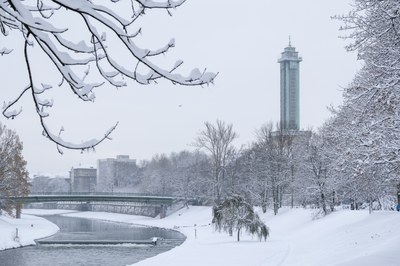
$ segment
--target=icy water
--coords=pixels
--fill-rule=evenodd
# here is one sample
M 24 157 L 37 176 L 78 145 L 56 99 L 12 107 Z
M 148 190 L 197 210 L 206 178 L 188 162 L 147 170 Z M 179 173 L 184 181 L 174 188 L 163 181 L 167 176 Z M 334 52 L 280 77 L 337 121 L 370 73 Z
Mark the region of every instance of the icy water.
M 112 245 L 40 245 L 21 248 L 3 251 L 0 251 L 0 265 L 5 266 L 73 266 L 77 265 L 88 266 L 120 266 L 134 263 L 169 250 L 176 246 L 181 244 L 185 239 L 184 235 L 175 231 L 157 228 L 141 227 L 136 227 L 120 223 L 107 222 L 103 221 L 59 216 L 46 216 L 45 218 L 56 224 L 60 227 L 60 231 L 52 237 L 46 238 L 46 240 L 68 240 L 72 239 L 77 240 L 146 240 L 156 237 L 163 239 L 156 246 L 148 245 L 136 245 L 132 244 Z

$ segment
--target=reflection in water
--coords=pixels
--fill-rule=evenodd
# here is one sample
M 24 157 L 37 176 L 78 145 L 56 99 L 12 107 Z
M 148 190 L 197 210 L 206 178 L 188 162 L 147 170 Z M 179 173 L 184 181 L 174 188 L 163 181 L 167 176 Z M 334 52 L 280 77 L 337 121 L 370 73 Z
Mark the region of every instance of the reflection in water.
M 169 250 L 184 241 L 185 237 L 179 232 L 157 228 L 141 227 L 135 227 L 125 224 L 108 222 L 79 218 L 56 216 L 46 216 L 45 218 L 60 226 L 60 232 L 53 236 L 46 239 L 55 239 L 60 240 L 64 239 L 89 240 L 146 240 L 156 236 L 168 241 L 161 241 L 157 246 L 136 245 L 41 245 L 3 251 L 0 252 L 0 265 L 5 266 L 40 266 L 44 265 L 67 266 L 74 265 L 97 266 L 101 265 L 108 266 L 118 266 L 131 264 Z
M 129 225 L 121 223 L 110 222 L 87 219 L 79 218 L 74 218 L 65 222 L 67 217 L 57 216 L 46 217 L 46 218 L 60 227 L 60 232 L 54 236 L 46 239 L 51 240 L 68 240 L 72 239 L 79 240 L 147 240 L 156 237 L 167 239 L 182 239 L 183 235 L 174 231 L 151 227 L 141 227 Z

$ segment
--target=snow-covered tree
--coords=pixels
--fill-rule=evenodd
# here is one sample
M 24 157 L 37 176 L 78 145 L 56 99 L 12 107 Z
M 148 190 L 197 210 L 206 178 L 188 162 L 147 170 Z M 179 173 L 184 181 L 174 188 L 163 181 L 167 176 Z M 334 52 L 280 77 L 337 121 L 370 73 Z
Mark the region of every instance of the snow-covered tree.
M 272 198 L 274 213 L 277 214 L 279 209 L 282 205 L 284 192 L 288 187 L 290 182 L 291 170 L 290 160 L 292 144 L 294 137 L 292 133 L 283 130 L 277 125 L 275 131 L 272 122 L 259 130 L 257 134 L 259 150 L 261 159 L 260 163 L 264 165 L 264 178 L 266 177 L 270 180 L 268 181 Z
M 225 186 L 224 186 L 226 175 L 226 168 L 232 160 L 235 153 L 235 148 L 233 145 L 233 141 L 238 137 L 237 133 L 233 129 L 233 124 L 227 124 L 223 121 L 217 120 L 216 125 L 209 122 L 205 122 L 205 130 L 200 131 L 193 145 L 200 149 L 205 149 L 208 154 L 210 155 L 212 164 L 212 173 L 214 177 L 214 194 L 216 203 L 220 203 L 225 193 Z
M 258 135 L 258 139 L 250 148 L 245 159 L 246 161 L 246 165 L 245 172 L 241 174 L 244 176 L 248 176 L 249 182 L 248 186 L 250 194 L 253 200 L 254 204 L 257 204 L 262 207 L 262 211 L 265 213 L 267 209 L 268 202 L 274 203 L 274 200 L 272 191 L 273 187 L 271 182 L 275 180 L 274 156 L 272 144 L 272 123 L 261 129 Z M 259 134 L 262 132 L 263 137 Z
M 193 152 L 186 151 L 182 151 L 178 153 L 172 153 L 168 156 L 164 154 L 156 155 L 149 161 L 142 162 L 139 168 L 141 173 L 141 182 L 135 186 L 135 191 L 161 195 L 175 196 L 182 197 L 186 203 L 191 200 L 196 199 L 201 202 L 208 201 L 212 198 L 212 188 L 213 182 L 209 172 L 210 166 L 210 158 L 203 153 L 197 151 Z
M 258 215 L 254 210 L 253 206 L 246 202 L 242 196 L 238 195 L 232 195 L 227 197 L 219 204 L 213 207 L 213 218 L 212 222 L 216 229 L 220 231 L 222 230 L 229 233 L 232 237 L 233 231 L 237 231 L 237 241 L 240 241 L 240 235 L 243 229 L 253 235 L 256 235 L 260 241 L 264 238 L 265 241 L 269 234 L 269 229 L 261 220 Z
M 267 204 L 269 200 L 269 180 L 267 175 L 264 175 L 265 168 L 262 167 L 266 164 L 262 164 L 263 160 L 259 151 L 256 143 L 243 151 L 240 158 L 240 167 L 238 171 L 238 175 L 240 179 L 238 181 L 240 184 L 239 189 L 235 192 L 245 196 L 246 200 L 254 205 L 258 206 L 262 206 L 262 211 L 265 213 L 267 209 Z
M 348 50 L 357 51 L 359 58 L 363 60 L 363 67 L 349 87 L 345 89 L 344 99 L 344 106 L 353 112 L 353 118 L 350 122 L 359 126 L 357 133 L 363 137 L 363 147 L 368 148 L 370 156 L 369 163 L 385 164 L 389 167 L 398 164 L 400 140 L 398 133 L 398 128 L 400 124 L 399 106 L 400 100 L 400 63 L 397 56 L 400 52 L 399 41 L 400 17 L 399 11 L 400 2 L 391 0 L 375 1 L 365 1 L 355 0 L 353 12 L 341 18 L 344 23 L 343 29 L 349 32 L 348 36 L 353 42 L 348 46 Z
M 369 122 L 366 122 L 353 106 L 343 105 L 340 109 L 335 111 L 333 118 L 322 128 L 325 145 L 330 147 L 325 151 L 330 153 L 331 165 L 331 171 L 330 172 L 335 183 L 336 193 L 338 200 L 351 200 L 352 208 L 358 209 L 363 202 L 367 203 L 372 211 L 372 203 L 377 202 L 379 206 L 381 200 L 391 194 L 395 187 L 394 183 L 396 172 L 392 170 L 395 165 L 381 162 L 382 151 L 383 147 L 373 140 L 375 132 L 368 129 Z
M 49 114 L 48 109 L 56 103 L 45 94 L 49 91 L 60 87 L 64 89 L 68 89 L 82 101 L 94 101 L 96 88 L 107 85 L 118 87 L 126 86 L 126 80 L 131 80 L 144 85 L 155 83 L 160 79 L 165 79 L 175 84 L 191 86 L 208 84 L 213 82 L 216 74 L 203 70 L 195 69 L 187 76 L 176 73 L 177 69 L 184 63 L 179 59 L 174 65 L 164 68 L 155 63 L 158 56 L 163 55 L 176 45 L 174 39 L 162 47 L 154 50 L 140 47 L 137 40 L 142 31 L 140 21 L 141 17 L 152 10 L 165 10 L 167 14 L 171 15 L 173 10 L 183 4 L 186 0 L 167 0 L 161 1 L 145 0 L 109 1 L 65 0 L 6 0 L 0 2 L 0 29 L 2 38 L 17 38 L 20 42 L 13 47 L 0 47 L 0 55 L 18 52 L 24 53 L 25 62 L 26 88 L 21 88 L 15 99 L 3 105 L 3 115 L 8 118 L 14 118 L 22 111 L 13 107 L 25 93 L 31 96 L 43 130 L 43 135 L 55 143 L 60 152 L 62 148 L 85 150 L 93 148 L 104 140 L 108 138 L 118 123 L 105 132 L 103 137 L 76 144 L 64 140 L 61 136 L 64 127 L 55 133 L 55 129 L 50 129 L 45 122 Z M 44 80 L 38 80 L 37 73 L 37 67 L 43 68 L 43 62 L 51 62 L 50 66 L 59 72 L 59 84 L 49 84 Z M 40 54 L 47 59 L 42 61 L 38 64 L 34 59 L 33 54 Z
M 328 210 L 330 195 L 334 193 L 334 189 L 332 185 L 331 171 L 330 164 L 331 162 L 327 152 L 326 151 L 327 148 L 324 139 L 319 135 L 314 133 L 311 138 L 307 147 L 306 148 L 306 157 L 304 161 L 305 163 L 303 171 L 307 172 L 306 173 L 306 179 L 302 182 L 307 188 L 309 194 L 308 196 L 313 199 L 317 206 L 320 207 L 324 215 L 328 214 L 329 208 Z
M 191 199 L 210 199 L 212 196 L 210 192 L 212 183 L 210 179 L 209 170 L 209 158 L 203 153 L 198 151 L 192 152 L 186 151 L 182 151 L 178 153 L 171 153 L 170 158 L 173 169 L 173 183 L 175 187 L 173 194 L 184 198 L 186 206 Z
M 55 176 L 57 177 L 51 177 L 44 175 L 38 174 L 40 175 L 35 175 L 31 181 L 31 193 L 44 192 L 69 192 L 70 190 L 70 185 L 68 181 L 67 181 L 65 177 Z
M 165 153 L 160 155 L 155 155 L 145 166 L 143 170 L 143 182 L 142 186 L 146 193 L 156 194 L 163 195 L 172 195 L 175 188 L 174 175 L 171 161 Z
M 363 62 L 363 66 L 350 85 L 344 91 L 344 104 L 336 110 L 334 120 L 337 127 L 336 133 L 340 140 L 348 145 L 341 148 L 345 158 L 340 163 L 342 170 L 346 171 L 349 177 L 349 184 L 353 184 L 352 198 L 367 199 L 362 194 L 372 194 L 362 190 L 365 184 L 374 180 L 379 180 L 380 184 L 386 184 L 389 188 L 379 190 L 384 193 L 394 189 L 400 182 L 397 171 L 399 165 L 400 147 L 400 138 L 398 132 L 400 125 L 400 84 L 400 62 L 398 58 L 400 51 L 399 40 L 400 20 L 400 2 L 392 0 L 375 0 L 371 1 L 353 0 L 353 9 L 349 14 L 338 17 L 344 23 L 342 28 L 348 34 L 344 37 L 352 41 L 347 48 L 352 51 L 356 51 Z
M 241 186 L 239 191 L 248 200 L 254 204 L 262 207 L 263 212 L 266 212 L 268 205 L 271 205 L 276 215 L 283 204 L 289 204 L 293 206 L 300 203 L 300 198 L 297 183 L 301 183 L 304 178 L 300 175 L 303 173 L 300 168 L 304 167 L 304 163 L 305 151 L 310 135 L 306 132 L 296 134 L 293 132 L 285 132 L 279 129 L 279 124 L 275 128 L 272 123 L 268 123 L 260 128 L 256 133 L 256 141 L 250 145 L 247 149 L 242 152 L 239 173 Z

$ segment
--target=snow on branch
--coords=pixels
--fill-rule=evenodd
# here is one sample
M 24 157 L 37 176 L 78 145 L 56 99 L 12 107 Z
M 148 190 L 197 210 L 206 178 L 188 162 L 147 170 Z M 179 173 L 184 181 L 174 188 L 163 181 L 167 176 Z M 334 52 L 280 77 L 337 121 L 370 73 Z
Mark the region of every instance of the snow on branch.
M 3 57 L 3 55 L 11 53 L 13 50 L 12 49 L 4 48 L 6 47 L 0 49 L 0 55 L 2 55 Z
M 21 0 L 9 0 L 0 2 L 0 8 L 7 14 L 17 21 L 18 21 L 27 28 L 35 29 L 46 32 L 50 32 L 59 33 L 64 32 L 68 29 L 60 29 L 55 27 L 50 23 L 48 22 L 46 18 L 40 17 L 34 17 L 31 11 L 26 8 Z
M 75 150 L 81 150 L 82 152 L 86 150 L 94 150 L 96 146 L 103 142 L 103 141 L 107 139 L 109 140 L 111 139 L 110 134 L 115 130 L 118 125 L 118 122 L 103 134 L 105 135 L 99 139 L 93 139 L 85 141 L 83 141 L 79 144 L 66 141 L 60 136 L 62 131 L 64 131 L 63 127 L 60 131 L 59 135 L 54 135 L 44 122 L 42 117 L 41 119 L 41 123 L 43 128 L 43 135 L 48 138 L 57 145 L 57 148 L 60 154 L 63 154 L 61 147 L 64 148 Z
M 183 4 L 187 0 L 182 0 L 174 1 L 170 0 L 162 2 L 157 2 L 150 0 L 136 0 L 136 2 L 140 3 L 143 7 L 148 8 L 160 8 L 165 9 L 170 8 L 174 8 L 178 7 Z
M 51 114 L 46 109 L 53 107 L 53 100 L 48 100 L 42 97 L 48 90 L 52 90 L 53 86 L 42 81 L 38 84 L 34 84 L 33 72 L 34 62 L 29 61 L 29 50 L 39 50 L 48 58 L 60 75 L 62 81 L 58 87 L 67 87 L 83 101 L 93 101 L 95 97 L 94 89 L 107 84 L 117 87 L 126 86 L 125 78 L 131 79 L 141 84 L 157 83 L 157 79 L 164 79 L 176 84 L 188 86 L 212 84 L 217 74 L 195 68 L 187 77 L 175 72 L 184 62 L 179 59 L 174 65 L 165 69 L 154 63 L 153 58 L 167 53 L 171 48 L 176 47 L 174 38 L 161 48 L 154 50 L 139 47 L 136 43 L 137 36 L 142 33 L 142 27 L 136 27 L 135 23 L 147 10 L 156 9 L 165 9 L 169 15 L 171 10 L 183 4 L 186 0 L 166 0 L 162 1 L 142 0 L 119 1 L 85 0 L 2 0 L 0 4 L 0 30 L 5 38 L 9 32 L 17 30 L 23 36 L 22 40 L 25 44 L 24 53 L 29 80 L 29 86 L 20 93 L 16 100 L 4 104 L 3 115 L 10 119 L 18 115 L 21 111 L 11 109 L 27 91 L 31 91 L 33 100 L 44 131 L 44 135 L 56 144 L 60 152 L 60 147 L 74 149 L 90 149 L 107 139 L 116 126 L 107 132 L 103 138 L 89 141 L 78 144 L 63 141 L 59 135 L 51 133 L 43 120 Z M 129 63 L 125 63 L 115 56 L 120 54 L 125 54 L 133 59 Z M 0 48 L 0 55 L 9 54 L 14 49 Z M 79 27 L 75 28 L 79 22 Z

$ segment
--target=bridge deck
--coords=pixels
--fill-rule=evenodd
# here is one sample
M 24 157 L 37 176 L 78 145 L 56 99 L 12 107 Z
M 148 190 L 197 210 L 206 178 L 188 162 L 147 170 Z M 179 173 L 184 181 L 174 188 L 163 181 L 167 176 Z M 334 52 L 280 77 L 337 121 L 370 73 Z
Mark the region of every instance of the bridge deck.
M 132 202 L 148 204 L 153 204 L 157 205 L 162 204 L 169 205 L 173 203 L 174 199 L 173 197 L 154 196 L 130 195 L 100 195 L 86 194 L 82 195 L 72 194 L 70 195 L 31 195 L 23 197 L 8 197 L 7 199 L 18 201 L 25 203 L 46 202 L 69 202 L 73 201 L 82 202 Z

